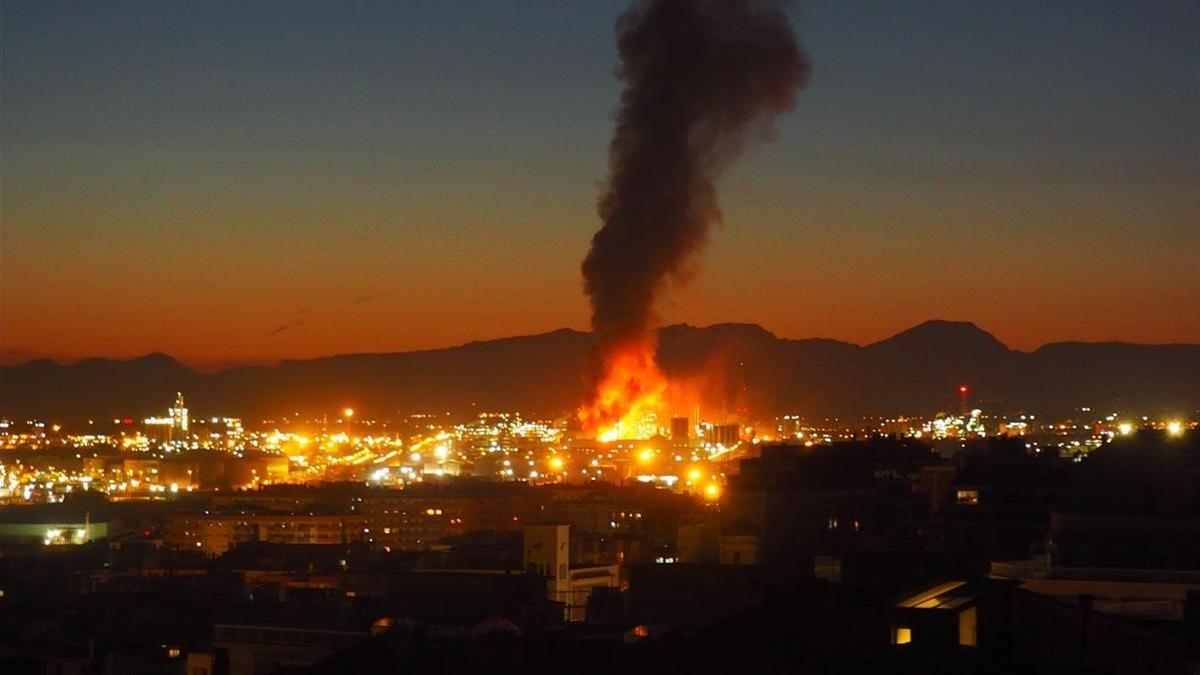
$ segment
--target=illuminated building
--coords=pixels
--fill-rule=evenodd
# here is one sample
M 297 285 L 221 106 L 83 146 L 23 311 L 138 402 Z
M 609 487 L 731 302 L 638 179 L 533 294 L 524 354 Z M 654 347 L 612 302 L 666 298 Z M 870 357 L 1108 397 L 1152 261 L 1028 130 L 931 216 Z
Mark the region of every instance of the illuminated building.
M 172 436 L 172 440 L 182 440 L 186 438 L 189 427 L 189 420 L 188 409 L 185 405 L 183 396 L 181 392 L 177 392 L 175 403 L 173 407 L 169 408 L 168 413 L 171 420 Z
M 64 545 L 78 545 L 109 536 L 111 524 L 103 519 L 93 523 L 89 513 L 67 512 L 57 505 L 26 506 L 6 507 L 0 514 L 0 544 L 40 544 L 49 546 Z
M 721 424 L 712 426 L 707 439 L 711 444 L 727 448 L 731 448 L 740 442 L 740 426 L 737 424 Z
M 159 442 L 185 441 L 188 437 L 189 425 L 189 414 L 181 392 L 177 392 L 174 406 L 169 408 L 167 416 L 163 417 L 148 417 L 143 420 L 147 436 Z
M 145 432 L 147 437 L 158 443 L 164 443 L 168 442 L 172 439 L 173 431 L 173 420 L 169 417 L 149 417 L 142 420 L 145 427 Z
M 891 643 L 899 648 L 947 649 L 973 648 L 979 646 L 981 617 L 988 625 L 992 603 L 988 602 L 996 584 L 951 581 L 932 586 L 901 600 L 893 609 Z
M 802 421 L 800 415 L 784 415 L 776 429 L 780 438 L 785 439 L 794 438 L 800 436 L 802 427 Z M 902 433 L 904 430 L 898 430 L 897 433 Z

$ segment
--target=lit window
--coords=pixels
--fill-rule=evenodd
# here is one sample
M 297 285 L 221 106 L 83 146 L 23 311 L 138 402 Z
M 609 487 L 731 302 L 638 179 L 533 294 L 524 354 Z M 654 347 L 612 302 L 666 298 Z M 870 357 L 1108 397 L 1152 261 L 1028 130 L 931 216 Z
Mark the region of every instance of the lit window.
M 912 630 L 908 627 L 897 627 L 895 630 L 895 645 L 909 644 L 912 640 Z
M 958 622 L 959 644 L 963 646 L 969 646 L 973 647 L 977 645 L 977 612 L 974 606 L 962 612 L 958 616 Z
M 978 505 L 979 501 L 979 494 L 978 490 L 972 489 L 959 489 L 956 494 L 956 502 L 961 505 Z

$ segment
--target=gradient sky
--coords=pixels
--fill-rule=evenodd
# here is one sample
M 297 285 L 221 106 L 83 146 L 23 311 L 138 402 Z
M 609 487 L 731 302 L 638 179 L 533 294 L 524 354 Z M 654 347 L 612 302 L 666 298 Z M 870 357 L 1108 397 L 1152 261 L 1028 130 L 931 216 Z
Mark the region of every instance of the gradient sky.
M 66 2 L 6 0 L 0 7 L 0 350 L 9 362 L 31 357 L 128 356 L 162 350 L 200 367 L 346 352 L 407 350 L 588 324 L 578 267 L 598 222 L 595 210 L 617 96 L 613 23 L 625 2 Z M 875 341 L 928 318 L 970 319 L 1018 349 L 1068 339 L 1200 343 L 1200 2 L 853 2 L 808 0 L 795 4 L 794 21 L 814 64 L 813 80 L 771 143 L 750 151 L 719 183 L 727 223 L 715 230 L 690 285 L 673 290 L 662 306 L 663 322 L 757 321 L 780 336 Z

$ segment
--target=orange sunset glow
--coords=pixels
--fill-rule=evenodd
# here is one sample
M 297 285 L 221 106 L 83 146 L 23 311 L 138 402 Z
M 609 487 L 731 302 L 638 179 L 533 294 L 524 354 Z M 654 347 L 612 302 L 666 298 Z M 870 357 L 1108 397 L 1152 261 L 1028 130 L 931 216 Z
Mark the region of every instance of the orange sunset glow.
M 5 36 L 0 264 L 0 360 L 124 358 L 162 351 L 203 370 L 345 353 L 406 351 L 590 325 L 580 290 L 579 261 L 600 221 L 595 210 L 618 91 L 610 29 L 618 7 L 570 26 L 591 39 L 553 44 L 548 60 L 535 39 L 505 39 L 535 24 L 489 9 L 497 24 L 472 50 L 427 45 L 462 61 L 449 87 L 432 52 L 392 79 L 352 63 L 412 63 L 404 46 L 419 38 L 420 22 L 361 21 L 401 33 L 345 45 L 319 30 L 286 35 L 252 32 L 264 62 L 248 66 L 239 50 L 219 87 L 197 87 L 187 39 L 147 44 L 145 30 L 113 43 L 99 38 L 124 30 L 120 17 L 46 15 L 41 26 L 109 26 L 84 35 L 7 23 Z M 753 322 L 785 338 L 827 337 L 867 345 L 934 317 L 973 321 L 1011 347 L 1029 351 L 1052 341 L 1196 342 L 1200 337 L 1196 188 L 1198 140 L 1191 99 L 1196 81 L 1191 41 L 1172 60 L 1160 40 L 1144 50 L 1133 35 L 1074 51 L 1125 64 L 1088 66 L 1087 72 L 1109 72 L 1104 82 L 1081 81 L 1057 51 L 1039 60 L 1040 78 L 1028 78 L 1029 65 L 996 65 L 996 78 L 966 77 L 951 61 L 914 52 L 879 23 L 864 9 L 810 9 L 839 39 L 813 35 L 814 76 L 770 142 L 754 149 L 716 183 L 723 217 L 682 284 L 668 289 L 657 309 L 661 323 Z M 924 81 L 954 88 L 957 109 L 946 109 L 934 93 L 915 95 Z M 498 56 L 531 77 L 491 73 Z M 968 47 L 989 63 L 997 45 L 988 39 Z M 921 24 L 933 45 L 946 40 L 932 19 Z M 1141 72 L 1161 74 L 1161 84 L 1142 86 Z M 128 58 L 97 59 L 110 50 L 130 52 Z M 1028 27 L 1010 35 L 1034 40 Z M 496 110 L 496 87 L 507 103 Z

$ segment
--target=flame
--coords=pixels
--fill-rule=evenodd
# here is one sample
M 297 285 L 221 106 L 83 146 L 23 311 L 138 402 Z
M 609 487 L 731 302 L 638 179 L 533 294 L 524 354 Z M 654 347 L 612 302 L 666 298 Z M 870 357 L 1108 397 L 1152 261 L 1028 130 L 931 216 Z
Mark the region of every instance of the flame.
M 579 410 L 578 417 L 586 433 L 592 433 L 600 442 L 609 442 L 624 438 L 644 438 L 653 435 L 653 431 L 645 429 L 647 420 L 657 420 L 664 408 L 668 382 L 655 362 L 653 338 L 646 338 L 612 350 L 604 360 L 602 377 L 597 385 L 593 401 Z

